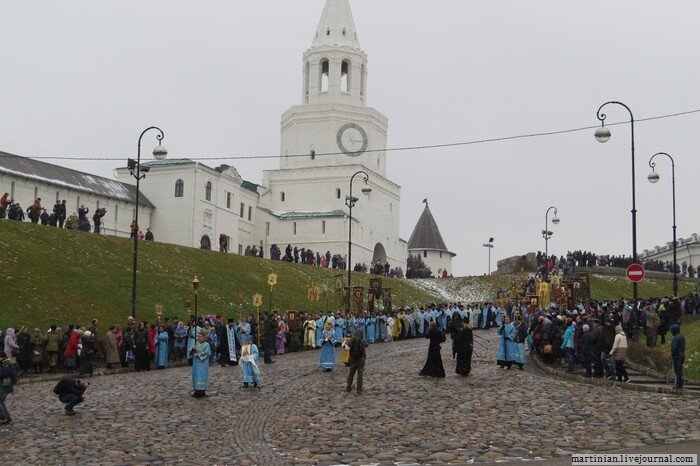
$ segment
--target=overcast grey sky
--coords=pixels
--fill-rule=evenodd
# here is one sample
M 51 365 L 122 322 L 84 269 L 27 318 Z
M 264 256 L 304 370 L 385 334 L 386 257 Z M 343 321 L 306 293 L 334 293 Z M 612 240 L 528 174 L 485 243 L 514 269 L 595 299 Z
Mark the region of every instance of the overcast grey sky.
M 25 156 L 59 156 L 133 157 L 139 132 L 153 123 L 165 129 L 169 157 L 198 157 L 279 154 L 279 117 L 289 106 L 301 103 L 302 53 L 310 46 L 325 0 L 147 1 L 74 1 L 67 2 L 3 1 L 0 16 L 0 149 Z M 594 125 L 598 106 L 608 100 L 621 100 L 631 107 L 637 119 L 700 108 L 700 2 L 622 1 L 569 1 L 351 0 L 361 46 L 369 54 L 368 103 L 389 117 L 389 147 L 456 142 Z M 604 253 L 631 254 L 629 126 L 618 126 L 605 146 L 595 142 L 592 131 L 447 149 L 390 153 L 388 161 L 389 177 L 402 186 L 401 233 L 407 240 L 422 210 L 421 200 L 427 196 L 448 247 L 458 254 L 454 263 L 455 274 L 481 274 L 486 272 L 487 256 L 483 243 L 495 236 L 494 260 L 544 248 L 541 235 L 546 207 L 557 205 L 560 219 L 549 249 L 556 254 L 579 248 Z M 676 156 L 679 237 L 700 231 L 697 211 L 700 167 L 700 113 L 636 125 L 639 251 L 671 240 L 671 202 L 670 165 L 659 159 L 660 182 L 654 186 L 647 182 L 649 156 L 663 150 Z M 277 160 L 233 162 L 244 178 L 260 183 L 263 169 L 277 168 Z M 107 177 L 122 162 L 54 162 Z M 623 108 L 608 107 L 609 122 L 628 119 Z

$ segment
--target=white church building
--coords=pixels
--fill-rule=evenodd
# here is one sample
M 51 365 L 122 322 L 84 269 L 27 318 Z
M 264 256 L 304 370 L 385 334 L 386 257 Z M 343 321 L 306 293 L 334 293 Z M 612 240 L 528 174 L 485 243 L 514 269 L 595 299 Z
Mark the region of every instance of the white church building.
M 407 243 L 399 235 L 400 207 L 400 186 L 386 178 L 386 155 L 388 119 L 377 110 L 367 105 L 368 64 L 367 56 L 360 46 L 348 0 L 328 0 L 311 45 L 303 56 L 301 104 L 290 107 L 281 117 L 281 154 L 279 169 L 265 171 L 260 185 L 244 181 L 233 167 L 225 166 L 214 168 L 186 159 L 145 162 L 150 168 L 147 182 L 141 183 L 141 190 L 157 208 L 152 214 L 151 229 L 158 240 L 195 247 L 217 247 L 220 234 L 229 237 L 229 252 L 242 253 L 247 246 L 262 244 L 267 258 L 271 244 L 277 244 L 283 251 L 287 244 L 324 253 L 347 255 L 349 230 L 351 222 L 353 243 L 352 262 L 367 264 L 379 261 L 404 268 L 407 256 Z M 353 196 L 356 200 L 350 223 L 346 201 L 350 193 L 350 180 L 356 172 L 365 172 L 354 178 Z M 118 180 L 126 183 L 134 183 L 126 168 L 116 170 Z
M 221 234 L 228 238 L 228 252 L 242 255 L 248 246 L 263 247 L 265 257 L 270 258 L 270 246 L 276 243 L 283 252 L 288 244 L 315 252 L 348 255 L 348 229 L 352 229 L 352 266 L 379 262 L 405 270 L 409 244 L 399 236 L 401 187 L 387 178 L 387 148 L 388 118 L 368 105 L 368 58 L 360 46 L 348 0 L 327 0 L 310 48 L 303 54 L 300 104 L 290 107 L 281 117 L 281 148 L 279 168 L 265 171 L 260 184 L 245 181 L 232 166 L 210 167 L 195 160 L 173 157 L 140 163 L 149 169 L 146 179 L 141 183 L 139 221 L 142 232 L 150 228 L 158 241 L 198 248 L 218 249 Z M 115 169 L 116 181 L 9 154 L 0 159 L 0 189 L 11 191 L 11 197 L 27 207 L 39 196 L 49 211 L 56 199 L 67 199 L 69 214 L 83 204 L 93 212 L 99 206 L 109 210 L 103 222 L 104 233 L 127 237 L 135 209 L 135 181 L 127 168 Z M 421 253 L 432 268 L 451 270 L 452 253 L 445 247 L 434 220 L 427 206 L 413 236 L 412 254 Z M 347 204 L 353 175 L 352 198 L 355 202 L 350 220 Z

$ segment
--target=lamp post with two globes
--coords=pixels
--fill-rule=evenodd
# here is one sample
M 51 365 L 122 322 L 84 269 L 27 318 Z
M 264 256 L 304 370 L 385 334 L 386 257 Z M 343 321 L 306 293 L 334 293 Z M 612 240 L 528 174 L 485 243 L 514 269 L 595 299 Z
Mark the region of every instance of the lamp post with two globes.
M 647 178 L 653 184 L 657 183 L 660 178 L 659 174 L 655 171 L 656 162 L 655 164 L 654 159 L 657 155 L 664 155 L 668 157 L 671 162 L 672 172 L 672 208 L 673 224 L 672 228 L 673 232 L 673 295 L 678 297 L 677 245 L 676 206 L 675 172 L 675 161 L 670 154 L 663 152 L 658 152 L 651 157 L 649 161 L 649 165 L 652 169 L 652 171 Z
M 545 228 L 542 232 L 542 235 L 545 240 L 545 256 L 548 261 L 548 240 L 553 236 L 553 232 L 549 230 L 548 225 L 549 224 L 548 215 L 551 210 L 554 210 L 554 216 L 551 222 L 555 225 L 559 224 L 560 220 L 557 215 L 558 215 L 558 211 L 556 207 L 552 206 L 547 209 L 545 217 Z
M 601 127 L 595 131 L 595 137 L 598 142 L 605 143 L 611 138 L 611 131 L 605 126 L 606 114 L 601 112 L 605 106 L 612 104 L 621 106 L 627 110 L 630 116 L 631 140 L 632 198 L 632 257 L 633 263 L 638 264 L 637 248 L 636 195 L 635 166 L 635 150 L 634 127 L 634 118 L 631 109 L 623 103 L 618 101 L 610 101 L 601 105 L 596 114 L 597 117 L 601 123 Z M 632 341 L 639 341 L 639 318 L 637 309 L 638 307 L 638 281 L 633 282 L 633 304 L 632 315 L 634 315 L 632 329 Z
M 347 287 L 348 287 L 347 296 L 346 310 L 349 316 L 350 315 L 351 309 L 351 299 L 352 287 L 351 283 L 352 263 L 351 252 L 352 254 L 352 209 L 359 198 L 353 197 L 353 184 L 354 178 L 358 175 L 363 175 L 363 179 L 366 186 L 362 188 L 362 193 L 366 195 L 370 194 L 372 190 L 368 184 L 369 177 L 367 173 L 363 171 L 358 171 L 351 176 L 349 190 L 349 196 L 346 197 L 345 204 L 349 207 L 348 234 L 348 259 L 346 264 L 348 268 Z
M 148 166 L 140 167 L 141 147 L 141 140 L 145 133 L 151 130 L 158 130 L 156 137 L 158 144 L 152 152 L 156 160 L 164 160 L 167 156 L 167 150 L 160 144 L 164 138 L 164 132 L 158 127 L 152 126 L 143 131 L 138 140 L 138 144 L 137 159 L 128 159 L 128 168 L 131 174 L 136 180 L 136 195 L 135 204 L 134 226 L 130 232 L 133 240 L 133 267 L 132 282 L 131 305 L 131 316 L 136 317 L 137 277 L 138 255 L 138 222 L 140 194 L 139 190 L 140 184 L 140 180 L 144 178 L 150 169 Z

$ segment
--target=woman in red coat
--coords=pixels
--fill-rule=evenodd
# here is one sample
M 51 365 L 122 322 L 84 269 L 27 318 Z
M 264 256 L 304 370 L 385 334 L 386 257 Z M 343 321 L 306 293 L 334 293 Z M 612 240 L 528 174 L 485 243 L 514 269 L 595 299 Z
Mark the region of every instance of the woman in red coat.
M 79 337 L 78 330 L 74 331 L 71 331 L 66 347 L 64 351 L 64 363 L 66 368 L 69 372 L 75 370 L 76 366 L 76 362 L 77 352 L 79 341 Z
M 155 342 L 155 338 L 157 333 L 155 324 L 152 324 L 148 332 L 148 344 L 150 359 L 154 359 L 156 349 Z

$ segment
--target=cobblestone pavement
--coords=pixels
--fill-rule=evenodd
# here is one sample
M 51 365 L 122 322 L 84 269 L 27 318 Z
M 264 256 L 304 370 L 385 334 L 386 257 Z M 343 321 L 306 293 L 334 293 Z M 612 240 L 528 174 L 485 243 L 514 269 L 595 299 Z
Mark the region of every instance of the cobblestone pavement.
M 556 457 L 576 452 L 623 449 L 661 443 L 700 440 L 700 407 L 697 399 L 638 392 L 580 384 L 547 377 L 530 366 L 524 371 L 499 369 L 494 363 L 496 334 L 494 330 L 477 332 L 472 376 L 465 378 L 455 376 L 449 341 L 442 348 L 448 378 L 440 380 L 417 377 L 427 353 L 427 340 L 422 339 L 369 346 L 363 395 L 344 392 L 347 368 L 339 364 L 331 374 L 317 371 L 319 351 L 279 356 L 275 365 L 261 365 L 264 386 L 262 390 L 242 389 L 240 369 L 212 367 L 210 397 L 202 401 L 191 398 L 191 377 L 189 368 L 95 377 L 77 416 L 67 417 L 51 391 L 55 381 L 22 385 L 6 400 L 15 422 L 0 427 L 0 464 L 322 464 L 383 464 L 406 463 L 439 464 Z

